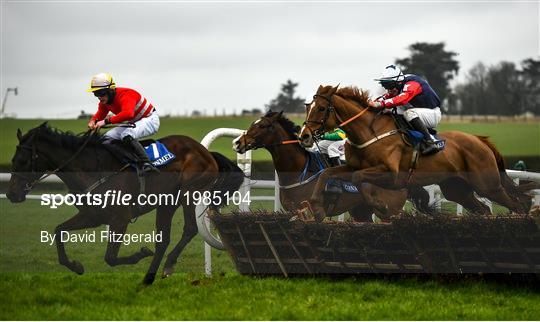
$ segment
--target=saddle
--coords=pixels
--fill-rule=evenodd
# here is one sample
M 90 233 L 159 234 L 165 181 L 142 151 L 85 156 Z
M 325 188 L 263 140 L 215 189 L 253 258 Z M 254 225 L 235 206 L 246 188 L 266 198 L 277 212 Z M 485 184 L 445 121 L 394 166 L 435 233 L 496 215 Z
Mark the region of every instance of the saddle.
M 392 111 L 392 117 L 396 126 L 401 134 L 403 141 L 408 145 L 415 148 L 419 148 L 421 144 L 423 144 L 424 137 L 423 133 L 417 131 L 407 122 L 403 116 L 396 113 Z M 440 149 L 444 149 L 445 145 L 445 141 L 438 136 L 438 132 L 432 128 L 427 128 L 430 134 L 436 138 L 435 142 Z
M 167 149 L 161 142 L 152 139 L 140 140 L 141 144 L 144 148 L 150 160 L 155 167 L 160 167 L 165 165 L 172 161 L 176 156 Z M 116 159 L 125 164 L 129 164 L 135 168 L 138 161 L 137 155 L 121 140 L 106 140 L 103 145 Z

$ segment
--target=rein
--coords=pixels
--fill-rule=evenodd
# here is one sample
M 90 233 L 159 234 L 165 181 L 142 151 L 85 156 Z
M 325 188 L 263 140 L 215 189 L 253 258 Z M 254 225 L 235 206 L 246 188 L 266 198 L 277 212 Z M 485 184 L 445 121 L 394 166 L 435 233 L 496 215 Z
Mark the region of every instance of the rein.
M 366 112 L 369 110 L 369 107 L 364 108 L 359 112 L 353 116 L 343 121 L 341 119 L 337 113 L 333 103 L 332 97 L 327 97 L 323 95 L 317 94 L 313 96 L 315 98 L 320 97 L 328 101 L 329 105 L 325 110 L 325 114 L 322 121 L 305 121 L 304 123 L 309 129 L 308 123 L 321 124 L 321 128 L 315 131 L 312 131 L 316 137 L 320 135 L 319 133 L 322 129 L 322 133 L 326 132 L 325 126 L 328 119 L 330 115 L 330 113 L 334 113 L 336 119 L 341 123 L 337 126 L 340 128 L 346 125 L 359 118 Z M 379 135 L 374 134 L 374 138 L 373 138 L 362 144 L 356 144 L 352 142 L 347 138 L 347 142 L 358 149 L 362 149 L 374 143 L 379 140 L 387 137 L 392 135 L 400 133 L 400 129 L 395 129 Z
M 293 144 L 300 143 L 300 140 L 285 140 L 287 141 L 283 141 L 277 145 L 282 145 Z
M 65 167 L 79 155 L 87 145 L 90 141 L 93 136 L 99 131 L 95 130 L 91 130 L 89 134 L 84 142 L 74 154 L 68 159 L 55 169 L 53 171 L 49 171 L 39 178 L 34 180 L 30 183 L 27 183 L 25 189 L 26 191 L 30 191 L 36 184 L 42 181 L 48 177 L 55 174 Z M 38 158 L 36 151 L 34 143 L 32 146 L 18 145 L 19 148 L 27 149 L 31 149 L 32 153 L 32 170 L 31 168 L 32 173 L 37 172 L 34 167 L 34 160 Z M 15 172 L 12 172 L 13 175 L 21 177 L 26 180 L 30 181 L 30 179 L 25 176 Z
M 53 171 L 49 171 L 39 178 L 36 179 L 31 182 L 26 184 L 25 191 L 29 191 L 38 183 L 42 181 L 48 177 L 57 173 L 75 159 L 84 149 L 88 144 L 93 137 L 98 133 L 101 128 L 126 127 L 134 128 L 137 126 L 133 123 L 119 123 L 117 124 L 112 124 L 108 125 L 98 128 L 87 131 L 88 135 L 87 135 L 86 139 L 76 152 L 68 159 L 55 169 Z M 30 146 L 20 145 L 17 148 L 28 149 L 32 151 L 31 161 L 32 173 L 37 172 L 34 166 L 34 162 L 38 157 L 34 143 Z M 12 175 L 21 177 L 27 181 L 32 181 L 27 177 L 19 173 L 13 172 Z

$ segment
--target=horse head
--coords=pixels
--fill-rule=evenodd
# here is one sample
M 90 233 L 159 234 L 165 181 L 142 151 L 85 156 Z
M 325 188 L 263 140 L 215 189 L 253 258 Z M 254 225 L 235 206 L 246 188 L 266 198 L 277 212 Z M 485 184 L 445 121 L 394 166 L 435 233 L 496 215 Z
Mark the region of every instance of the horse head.
M 342 128 L 347 133 L 345 126 L 354 121 L 362 119 L 361 123 L 368 124 L 376 113 L 367 113 L 373 115 L 367 118 L 365 112 L 371 111 L 368 106 L 369 96 L 369 92 L 358 88 L 354 86 L 339 88 L 339 83 L 336 87 L 328 86 L 319 86 L 317 92 L 313 97 L 313 101 L 306 105 L 306 118 L 300 134 L 301 144 L 305 147 L 311 147 L 315 140 L 319 139 L 325 132 L 338 128 Z
M 320 85 L 311 103 L 306 104 L 306 118 L 299 136 L 302 144 L 305 147 L 311 147 L 314 143 L 315 139 L 323 135 L 326 131 L 331 130 L 337 127 L 338 123 L 336 116 L 334 112 L 333 96 L 336 92 L 338 90 L 339 84 L 336 86 L 324 86 Z
M 37 140 L 42 129 L 48 126 L 46 122 L 24 134 L 24 136 L 19 128 L 17 131 L 17 137 L 19 144 L 17 145 L 15 154 L 12 159 L 12 163 L 11 176 L 8 189 L 6 196 L 12 202 L 16 203 L 25 201 L 27 193 L 31 190 L 33 186 L 44 174 L 47 170 L 47 166 L 39 154 Z
M 295 136 L 299 129 L 291 122 L 283 117 L 283 111 L 277 112 L 268 111 L 266 114 L 251 124 L 244 134 L 237 138 L 233 142 L 233 149 L 239 153 L 244 153 L 249 150 L 268 147 L 278 145 L 284 140 L 285 140 L 290 136 Z M 286 130 L 280 122 L 281 120 L 285 120 L 292 125 L 290 129 Z M 287 131 L 287 135 L 283 133 Z

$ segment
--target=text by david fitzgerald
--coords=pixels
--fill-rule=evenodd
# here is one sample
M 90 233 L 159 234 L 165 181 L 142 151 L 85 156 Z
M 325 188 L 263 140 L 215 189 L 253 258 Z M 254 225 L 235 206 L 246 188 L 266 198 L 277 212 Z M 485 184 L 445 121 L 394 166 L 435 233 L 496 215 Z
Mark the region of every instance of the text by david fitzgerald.
M 85 243 L 100 242 L 112 242 L 121 243 L 124 245 L 128 245 L 132 243 L 153 242 L 153 243 L 162 241 L 162 232 L 156 233 L 155 231 L 145 234 L 121 234 L 106 230 L 101 231 L 86 231 L 83 233 L 74 233 L 67 231 L 61 231 L 59 237 L 61 242 Z M 51 234 L 47 231 L 41 231 L 41 242 L 53 245 L 57 237 L 56 234 Z

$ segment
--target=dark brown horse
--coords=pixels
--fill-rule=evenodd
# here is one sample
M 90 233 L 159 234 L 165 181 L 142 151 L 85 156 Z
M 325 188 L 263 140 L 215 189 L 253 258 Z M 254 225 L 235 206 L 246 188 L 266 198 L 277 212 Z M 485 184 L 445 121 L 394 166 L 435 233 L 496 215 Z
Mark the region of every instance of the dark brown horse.
M 515 212 L 525 212 L 525 201 L 531 199 L 521 193 L 507 175 L 502 157 L 495 147 L 487 138 L 455 131 L 441 133 L 440 137 L 446 141 L 446 149 L 433 155 L 420 157 L 416 170 L 410 173 L 413 149 L 404 143 L 391 116 L 385 114 L 381 115 L 367 107 L 369 94 L 354 87 L 341 88 L 328 86 L 320 86 L 313 100 L 307 107 L 306 120 L 300 134 L 302 145 L 311 146 L 315 138 L 325 131 L 339 126 L 347 133 L 348 139 L 345 149 L 348 162 L 345 166 L 330 168 L 321 175 L 311 198 L 312 206 L 320 217 L 323 211 L 319 202 L 325 180 L 330 177 L 349 177 L 353 172 L 352 181 L 357 184 L 368 182 L 388 188 L 399 189 L 410 186 L 423 186 L 438 183 L 446 199 L 457 202 L 472 212 L 482 214 L 490 214 L 490 209 L 475 198 L 474 192 L 506 207 Z
M 223 193 L 236 191 L 243 180 L 243 172 L 232 162 L 218 153 L 211 152 L 194 140 L 186 136 L 176 135 L 158 139 L 177 157 L 172 162 L 162 167 L 160 172 L 146 175 L 144 195 L 168 195 L 179 196 L 177 201 L 169 199 L 154 205 L 142 205 L 134 202 L 127 205 L 114 205 L 103 207 L 83 198 L 81 205 L 77 205 L 78 213 L 55 228 L 55 240 L 60 264 L 79 274 L 84 272 L 83 265 L 79 262 L 68 258 L 60 237 L 62 231 L 68 231 L 92 228 L 107 224 L 111 233 L 124 234 L 131 220 L 156 208 L 156 234 L 161 234 L 161 240 L 155 240 L 155 253 L 145 247 L 130 256 L 118 257 L 121 242 L 109 241 L 105 257 L 105 262 L 111 266 L 127 264 L 135 264 L 145 257 L 154 256 L 142 283 L 152 284 L 170 240 L 171 221 L 176 209 L 182 204 L 184 217 L 184 227 L 181 239 L 167 257 L 164 269 L 164 276 L 171 274 L 182 250 L 198 232 L 193 199 L 187 200 L 196 191 L 219 191 Z M 77 136 L 52 129 L 44 123 L 24 135 L 18 130 L 17 135 L 19 143 L 12 161 L 12 175 L 7 196 L 11 202 L 24 202 L 26 195 L 45 173 L 55 172 L 66 185 L 71 193 L 99 195 L 103 197 L 111 190 L 138 197 L 140 192 L 138 177 L 132 167 L 128 167 L 104 147 L 102 137 L 92 132 Z
M 251 125 L 244 134 L 235 140 L 233 147 L 238 153 L 244 153 L 248 150 L 260 148 L 265 148 L 270 152 L 274 165 L 279 177 L 280 191 L 280 200 L 285 210 L 292 211 L 302 208 L 301 201 L 306 200 L 311 196 L 316 183 L 318 168 L 306 174 L 302 181 L 301 175 L 309 166 L 310 157 L 308 152 L 300 146 L 298 139 L 299 127 L 280 113 L 270 111 Z M 397 215 L 402 209 L 407 197 L 406 189 L 398 190 L 391 190 L 382 188 L 366 183 L 359 186 L 359 194 L 345 193 L 339 195 L 337 200 L 333 200 L 335 207 L 329 204 L 325 205 L 327 216 L 334 216 L 348 211 L 355 221 L 372 221 L 371 215 L 374 211 L 380 219 L 387 219 L 392 215 Z M 425 204 L 415 202 L 416 207 L 426 212 L 428 195 L 424 188 L 417 189 L 412 199 L 416 201 L 422 200 Z

